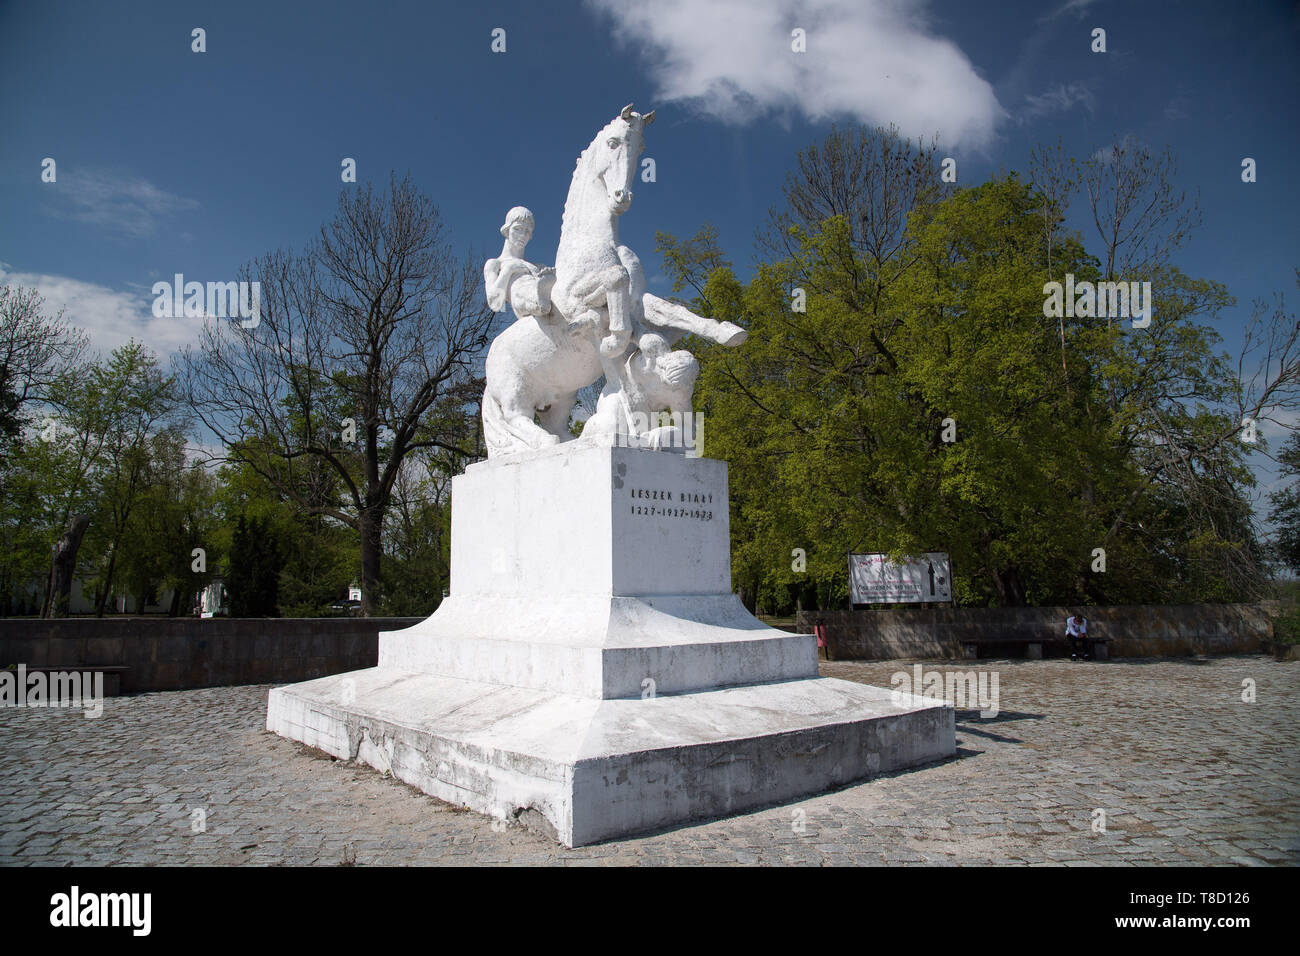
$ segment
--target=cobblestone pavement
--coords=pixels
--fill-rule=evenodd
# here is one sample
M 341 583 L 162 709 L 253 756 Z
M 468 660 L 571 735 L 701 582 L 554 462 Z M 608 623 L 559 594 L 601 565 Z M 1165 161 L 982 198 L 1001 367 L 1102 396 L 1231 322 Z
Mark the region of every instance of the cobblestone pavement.
M 1236 658 L 1096 663 L 985 661 L 923 666 L 944 671 L 975 669 L 998 676 L 999 714 L 986 720 L 974 709 L 958 709 L 958 756 L 938 765 L 887 775 L 824 795 L 726 820 L 570 851 L 528 829 L 499 823 L 436 800 L 365 767 L 339 762 L 264 731 L 267 686 L 198 690 L 109 699 L 99 720 L 70 709 L 0 709 L 0 864 L 561 864 L 565 865 L 796 864 L 1294 865 L 1300 862 L 1300 664 Z M 823 663 L 824 675 L 883 685 L 911 662 Z M 195 809 L 206 813 L 206 832 L 192 833 Z M 1254 681 L 1255 703 L 1242 702 L 1244 681 Z

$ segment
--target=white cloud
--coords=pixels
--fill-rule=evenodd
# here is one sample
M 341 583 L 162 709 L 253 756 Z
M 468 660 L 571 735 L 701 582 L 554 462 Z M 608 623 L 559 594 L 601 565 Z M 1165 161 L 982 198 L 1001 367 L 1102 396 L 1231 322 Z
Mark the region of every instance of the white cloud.
M 41 192 L 53 202 L 50 212 L 57 217 L 89 223 L 134 238 L 147 237 L 155 232 L 162 221 L 175 214 L 198 208 L 199 202 L 166 192 L 143 179 L 91 170 L 66 170 L 60 167 L 57 181 Z
M 1108 164 L 1114 161 L 1116 144 L 1108 144 L 1098 148 L 1091 156 L 1091 160 L 1104 164 Z M 1124 152 L 1131 151 L 1139 145 L 1138 141 L 1130 134 L 1125 134 L 1119 144 Z
M 905 137 L 938 136 L 945 145 L 985 146 L 1004 113 L 992 89 L 955 44 L 930 32 L 919 2 L 887 0 L 667 0 L 661 3 L 624 3 L 619 0 L 588 0 L 589 5 L 609 17 L 617 41 L 636 50 L 648 64 L 658 101 L 679 102 L 725 122 L 741 124 L 766 114 L 800 114 L 812 120 L 847 117 L 872 125 L 896 124 Z M 791 52 L 791 31 L 805 29 L 807 53 Z
M 92 348 L 106 352 L 133 339 L 156 352 L 164 363 L 170 354 L 196 338 L 202 318 L 159 318 L 152 315 L 153 296 L 145 292 L 116 290 L 109 287 L 64 276 L 10 271 L 6 264 L 0 262 L 0 284 L 37 288 L 45 299 L 44 311 L 51 316 L 63 308 L 67 322 L 86 331 Z
M 1025 95 L 1026 105 L 1019 115 L 1019 122 L 1024 123 L 1057 113 L 1066 112 L 1077 104 L 1081 104 L 1091 113 L 1095 111 L 1096 101 L 1090 89 L 1083 83 L 1060 84 L 1038 95 Z

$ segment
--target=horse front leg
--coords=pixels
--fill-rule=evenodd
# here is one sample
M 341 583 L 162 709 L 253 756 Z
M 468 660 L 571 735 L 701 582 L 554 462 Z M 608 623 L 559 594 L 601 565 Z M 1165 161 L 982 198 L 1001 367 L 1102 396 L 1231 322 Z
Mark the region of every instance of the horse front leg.
M 621 356 L 626 350 L 632 331 L 630 283 L 627 271 L 621 267 L 617 267 L 617 271 L 620 275 L 606 291 L 606 304 L 609 317 L 608 334 L 600 344 L 601 355 L 610 358 Z
M 633 321 L 629 273 L 625 267 L 612 266 L 585 275 L 570 288 L 569 294 L 579 305 L 580 314 L 575 317 L 575 321 L 588 326 L 599 319 L 598 309 L 604 307 L 609 318 L 598 347 L 603 359 L 613 359 L 623 355 L 631 338 Z
M 728 321 L 720 322 L 702 317 L 681 306 L 647 292 L 642 299 L 647 324 L 684 333 L 695 334 L 728 347 L 734 347 L 743 343 L 748 335 L 746 330 Z M 673 336 L 669 344 L 679 336 Z

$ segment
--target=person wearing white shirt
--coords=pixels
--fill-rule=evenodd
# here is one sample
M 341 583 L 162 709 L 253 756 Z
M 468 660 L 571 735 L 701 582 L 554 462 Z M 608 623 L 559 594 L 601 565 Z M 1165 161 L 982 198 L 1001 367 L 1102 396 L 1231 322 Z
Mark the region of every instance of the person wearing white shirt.
M 1087 636 L 1087 619 L 1081 614 L 1076 612 L 1066 621 L 1066 634 L 1070 647 L 1071 660 L 1077 660 L 1080 650 L 1085 661 L 1091 659 L 1091 651 L 1090 642 Z

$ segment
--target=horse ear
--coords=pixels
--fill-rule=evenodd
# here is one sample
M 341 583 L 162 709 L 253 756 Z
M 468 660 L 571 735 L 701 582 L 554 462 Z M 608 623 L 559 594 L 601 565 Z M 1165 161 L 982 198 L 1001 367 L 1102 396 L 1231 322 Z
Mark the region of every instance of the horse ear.
M 630 121 L 633 108 L 633 103 L 628 103 L 620 112 L 620 118 L 626 121 Z
M 643 126 L 647 126 L 653 123 L 656 114 L 656 110 L 653 110 L 643 116 Z

